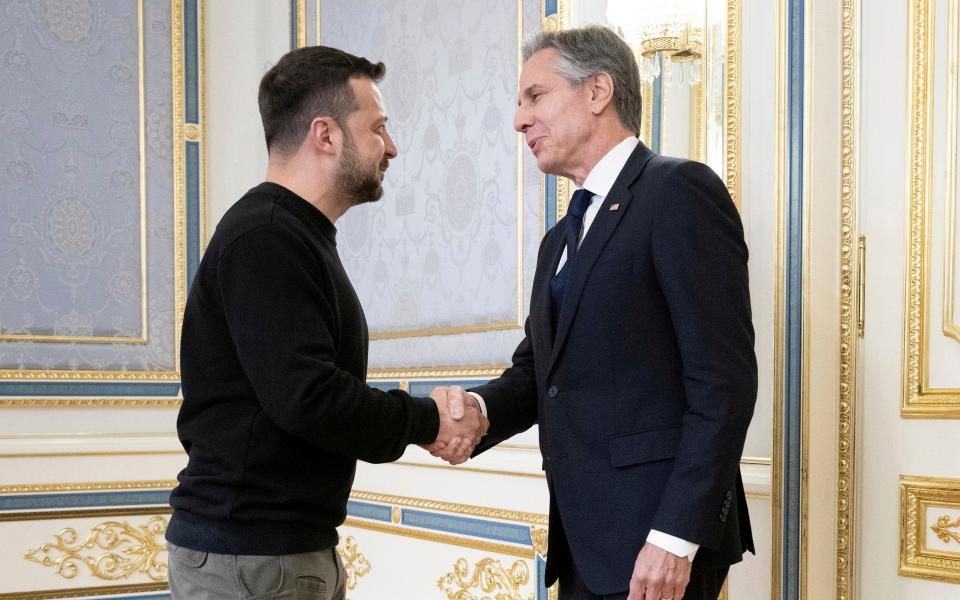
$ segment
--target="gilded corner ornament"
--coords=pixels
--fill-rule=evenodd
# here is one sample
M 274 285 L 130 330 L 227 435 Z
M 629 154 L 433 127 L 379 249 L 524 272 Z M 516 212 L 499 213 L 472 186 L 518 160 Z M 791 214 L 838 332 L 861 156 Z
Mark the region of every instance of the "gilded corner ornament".
M 548 530 L 543 528 L 531 527 L 530 531 L 532 543 L 537 554 L 545 558 L 547 557 L 548 547 Z
M 353 536 L 347 536 L 337 547 L 337 551 L 343 564 L 345 574 L 347 578 L 345 587 L 349 590 L 354 590 L 357 586 L 360 579 L 369 573 L 372 569 L 371 563 L 359 550 L 356 540 Z
M 437 584 L 448 600 L 534 600 L 534 594 L 524 596 L 520 588 L 529 582 L 529 568 L 524 560 L 516 560 L 508 571 L 496 559 L 487 557 L 481 560 L 474 566 L 471 577 L 469 563 L 464 557 L 456 561 L 453 571 L 439 578 Z M 472 590 L 485 594 L 493 594 L 493 596 L 474 596 Z
M 167 581 L 167 563 L 160 560 L 160 555 L 166 551 L 164 536 L 167 525 L 166 519 L 155 515 L 144 525 L 134 526 L 126 522 L 110 521 L 96 525 L 82 542 L 78 541 L 77 531 L 72 528 L 64 528 L 54 536 L 54 541 L 25 552 L 24 559 L 54 568 L 57 575 L 66 579 L 73 579 L 80 573 L 81 565 L 85 565 L 91 575 L 99 579 L 112 581 L 130 578 L 140 573 L 155 581 Z

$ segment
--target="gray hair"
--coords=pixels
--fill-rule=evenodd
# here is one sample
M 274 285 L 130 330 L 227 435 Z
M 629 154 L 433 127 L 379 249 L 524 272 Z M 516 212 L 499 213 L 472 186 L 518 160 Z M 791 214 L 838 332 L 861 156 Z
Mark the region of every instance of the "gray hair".
M 555 71 L 575 86 L 581 86 L 591 77 L 601 72 L 607 73 L 613 79 L 613 104 L 622 125 L 636 134 L 641 131 L 641 103 L 639 69 L 631 49 L 617 34 L 607 27 L 592 25 L 587 27 L 556 31 L 543 31 L 528 39 L 523 45 L 522 54 L 525 63 L 534 53 L 552 48 L 559 54 Z

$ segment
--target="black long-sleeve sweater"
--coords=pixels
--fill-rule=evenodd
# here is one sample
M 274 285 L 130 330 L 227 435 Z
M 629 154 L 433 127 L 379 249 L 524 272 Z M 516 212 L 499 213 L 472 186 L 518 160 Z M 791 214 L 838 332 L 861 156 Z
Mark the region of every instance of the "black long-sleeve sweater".
M 186 303 L 181 342 L 182 405 L 177 421 L 178 435 L 190 458 L 170 499 L 174 510 L 165 537 L 183 547 L 225 554 L 287 554 L 330 548 L 337 543 L 336 527 L 343 522 L 357 461 L 386 462 L 398 459 L 408 444 L 433 442 L 439 429 L 438 411 L 432 400 L 412 397 L 401 391 L 384 392 L 365 385 L 368 335 L 362 307 L 337 255 L 334 225 L 315 207 L 281 186 L 265 182 L 249 191 L 223 217 L 206 250 Z

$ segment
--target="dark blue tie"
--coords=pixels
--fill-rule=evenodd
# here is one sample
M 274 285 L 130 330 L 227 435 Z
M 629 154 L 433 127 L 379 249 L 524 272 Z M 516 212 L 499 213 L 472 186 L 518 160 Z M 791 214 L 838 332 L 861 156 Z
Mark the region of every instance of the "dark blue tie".
M 579 238 L 583 223 L 583 217 L 593 197 L 593 193 L 585 189 L 575 191 L 571 199 L 566 216 L 563 222 L 565 228 L 564 233 L 564 238 L 567 251 L 566 262 L 550 283 L 550 288 L 552 303 L 552 320 L 554 331 L 556 328 L 566 288 L 572 268 L 572 262 L 576 255 Z

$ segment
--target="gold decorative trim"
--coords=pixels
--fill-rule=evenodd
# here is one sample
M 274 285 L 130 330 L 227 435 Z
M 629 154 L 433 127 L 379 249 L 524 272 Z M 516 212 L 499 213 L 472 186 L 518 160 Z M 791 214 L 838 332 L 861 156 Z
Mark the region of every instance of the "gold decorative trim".
M 92 596 L 131 594 L 135 594 L 168 590 L 168 583 L 143 584 L 87 587 L 77 588 L 4 593 L 0 593 L 0 600 L 51 600 Z
M 0 399 L 0 408 L 29 408 L 33 409 L 40 408 L 178 408 L 183 400 L 175 398 L 125 398 L 121 399 L 115 398 L 16 398 L 12 399 Z
M 307 46 L 306 33 L 306 0 L 297 0 L 296 4 L 297 18 L 296 42 L 298 49 Z
M 946 240 L 945 251 L 944 284 L 943 334 L 960 343 L 960 326 L 957 322 L 955 307 L 954 289 L 957 275 L 956 268 L 957 207 L 958 195 L 957 185 L 958 151 L 958 91 L 960 75 L 960 1 L 950 0 L 948 5 L 947 68 L 947 100 L 946 105 L 947 127 L 947 149 L 946 153 L 947 169 L 945 203 Z
M 403 496 L 385 494 L 360 490 L 353 490 L 350 497 L 357 500 L 444 512 L 523 523 L 546 526 L 548 522 L 548 516 L 544 514 L 493 508 L 474 505 L 454 503 Z
M 653 123 L 651 106 L 653 101 L 653 87 L 651 82 L 641 82 L 641 139 L 648 147 L 652 148 L 652 127 Z
M 937 535 L 939 539 L 945 543 L 955 542 L 960 545 L 960 517 L 951 522 L 951 517 L 948 515 L 941 515 L 938 519 L 937 523 L 929 528 Z M 954 533 L 953 529 L 959 530 Z
M 841 0 L 841 121 L 840 274 L 839 399 L 838 422 L 836 553 L 836 580 L 837 600 L 849 600 L 855 596 L 855 536 L 854 527 L 856 492 L 857 387 L 856 368 L 859 321 L 862 317 L 856 303 L 855 292 L 859 283 L 856 262 L 858 254 L 857 213 L 858 181 L 856 148 L 859 126 L 857 111 L 859 92 L 859 0 Z
M 727 0 L 727 30 L 725 64 L 726 96 L 725 124 L 726 150 L 726 165 L 725 182 L 736 207 L 741 210 L 742 203 L 740 193 L 740 168 L 741 164 L 740 143 L 740 124 L 741 90 L 740 76 L 741 66 L 741 0 Z
M 471 577 L 469 563 L 464 557 L 457 560 L 452 571 L 438 578 L 437 585 L 449 600 L 478 600 L 469 590 L 477 590 L 481 592 L 494 594 L 497 600 L 533 600 L 534 595 L 524 596 L 519 588 L 529 583 L 530 573 L 528 565 L 522 560 L 515 561 L 508 572 L 500 562 L 493 558 L 487 557 L 475 564 Z
M 548 554 L 548 529 L 537 527 L 530 527 L 530 533 L 533 546 L 539 556 L 546 558 Z
M 143 574 L 155 581 L 167 581 L 167 563 L 158 560 L 158 556 L 166 551 L 164 537 L 168 521 L 162 517 L 154 516 L 145 525 L 133 526 L 126 522 L 108 521 L 94 526 L 84 541 L 79 543 L 76 530 L 68 527 L 61 530 L 54 537 L 55 541 L 27 551 L 24 558 L 47 567 L 55 567 L 55 574 L 69 580 L 79 575 L 81 563 L 87 566 L 92 576 L 104 580 L 114 580 L 127 579 L 137 574 Z M 97 556 L 89 552 L 107 551 Z
M 199 128 L 196 124 L 192 123 L 187 123 L 184 128 L 184 134 L 185 138 L 189 141 L 199 141 L 200 135 Z
M 901 475 L 900 480 L 900 554 L 899 575 L 936 580 L 951 583 L 960 583 L 960 552 L 947 552 L 941 549 L 930 549 L 926 543 L 929 531 L 939 534 L 937 527 L 941 525 L 942 517 L 934 527 L 927 524 L 927 513 L 929 508 L 944 508 L 960 510 L 960 479 L 906 476 Z M 944 525 L 949 525 L 949 519 Z
M 369 337 L 370 341 L 448 335 L 490 332 L 518 329 L 523 326 L 519 322 L 498 322 L 483 324 L 443 327 L 430 327 L 414 330 L 405 330 L 372 332 Z M 522 264 L 520 269 L 522 277 Z M 522 290 L 520 294 L 522 301 Z
M 345 526 L 428 541 L 444 544 L 453 545 L 494 553 L 532 559 L 535 558 L 535 551 L 532 546 L 522 546 L 488 541 L 410 528 L 374 521 L 370 521 L 348 517 L 345 522 Z
M 911 87 L 909 129 L 910 138 L 908 255 L 904 334 L 904 365 L 901 416 L 909 418 L 960 418 L 960 388 L 930 388 L 929 383 L 929 363 L 924 356 L 929 347 L 928 323 L 930 258 L 927 251 L 930 235 L 932 140 L 932 109 L 933 71 L 932 50 L 934 31 L 934 11 L 929 0 L 910 0 L 909 9 L 910 36 L 909 41 L 909 78 Z
M 175 371 L 108 371 L 86 370 L 11 370 L 0 370 L 0 381 L 55 382 L 67 381 L 78 382 L 112 382 L 116 381 L 129 382 L 179 382 L 179 373 Z
M 343 564 L 344 571 L 346 576 L 346 590 L 352 590 L 356 589 L 359 580 L 371 572 L 372 568 L 371 564 L 365 555 L 360 552 L 356 540 L 353 536 L 346 536 L 342 542 L 337 546 L 337 551 Z
M 185 148 L 184 131 L 182 125 L 185 121 L 184 18 L 183 0 L 171 0 L 171 57 L 173 68 L 172 78 L 173 146 L 174 188 L 174 256 L 175 298 L 175 328 L 174 337 L 175 369 L 179 369 L 180 359 L 180 338 L 186 298 L 185 280 L 186 276 L 186 197 Z M 179 380 L 179 371 L 174 371 L 174 380 Z
M 511 365 L 507 364 L 496 364 L 492 365 L 464 366 L 447 366 L 404 368 L 383 368 L 369 369 L 367 375 L 368 380 L 439 379 L 460 378 L 493 378 L 498 377 Z
M 13 494 L 36 493 L 88 491 L 140 490 L 147 489 L 170 489 L 179 484 L 176 480 L 146 480 L 142 481 L 116 481 L 94 482 L 64 483 L 51 483 L 8 485 L 0 486 L 0 494 Z
M 7 453 L 0 453 L 0 458 L 11 459 L 34 458 L 67 458 L 80 457 L 103 456 L 143 456 L 174 455 L 183 456 L 185 452 L 174 450 L 144 450 L 140 451 L 120 450 L 114 451 L 99 451 L 59 452 Z

